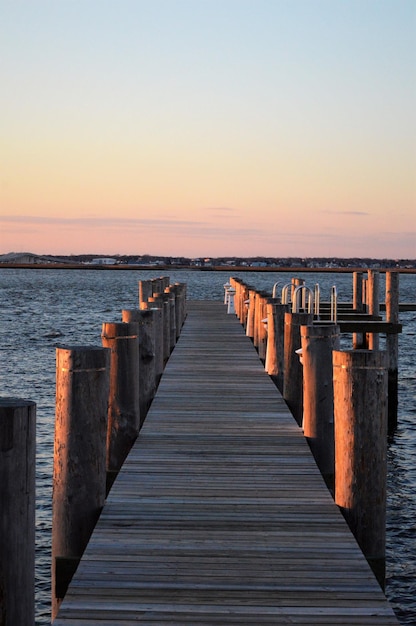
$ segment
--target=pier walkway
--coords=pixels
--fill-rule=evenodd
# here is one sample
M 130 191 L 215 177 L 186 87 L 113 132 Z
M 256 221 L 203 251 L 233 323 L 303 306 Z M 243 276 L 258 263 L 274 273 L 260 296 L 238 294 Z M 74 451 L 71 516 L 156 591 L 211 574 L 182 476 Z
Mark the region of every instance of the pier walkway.
M 221 302 L 188 302 L 189 313 L 179 340 L 169 360 L 156 395 L 139 436 L 111 490 L 101 516 L 55 621 L 55 626 L 84 625 L 126 626 L 135 624 L 222 625 L 232 624 L 370 625 L 399 624 L 393 612 L 324 483 L 303 436 L 276 387 L 265 373 L 254 347 L 234 315 L 228 315 Z

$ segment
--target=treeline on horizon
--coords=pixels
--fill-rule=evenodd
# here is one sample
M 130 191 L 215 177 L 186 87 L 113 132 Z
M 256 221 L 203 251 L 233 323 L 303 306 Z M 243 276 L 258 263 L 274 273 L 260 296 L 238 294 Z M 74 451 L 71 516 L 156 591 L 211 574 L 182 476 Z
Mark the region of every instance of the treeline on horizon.
M 198 264 L 209 266 L 231 265 L 240 266 L 256 264 L 278 267 L 321 267 L 333 265 L 337 267 L 361 267 L 366 266 L 370 267 L 377 265 L 383 268 L 406 267 L 416 267 L 416 259 L 394 259 L 370 257 L 268 257 L 261 256 L 247 257 L 238 256 L 224 257 L 193 257 L 152 255 L 148 254 L 140 255 L 129 255 L 84 254 L 78 255 L 59 256 L 59 258 L 70 262 L 89 263 L 98 258 L 115 258 L 117 263 L 128 264 L 139 264 L 152 265 L 157 263 L 167 265 L 181 265 L 188 266 Z
M 385 269 L 416 270 L 416 259 L 396 259 L 369 257 L 323 257 L 271 257 L 259 256 L 245 257 L 241 256 L 213 257 L 194 257 L 155 255 L 145 254 L 141 255 L 105 254 L 77 254 L 65 255 L 39 254 L 28 252 L 0 254 L 0 264 L 4 266 L 18 266 L 30 264 L 34 266 L 45 265 L 65 265 L 69 266 L 86 265 L 114 267 L 115 266 L 147 266 L 152 267 L 165 266 L 207 269 L 219 268 L 236 267 L 251 269 L 291 268 L 308 269 L 336 269 L 353 270 L 358 268 L 367 269 Z

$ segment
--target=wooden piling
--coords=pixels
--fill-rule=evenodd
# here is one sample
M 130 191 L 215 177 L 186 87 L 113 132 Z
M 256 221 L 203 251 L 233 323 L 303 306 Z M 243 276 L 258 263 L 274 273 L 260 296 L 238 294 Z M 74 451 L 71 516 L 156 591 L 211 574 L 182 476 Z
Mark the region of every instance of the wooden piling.
M 171 351 L 171 333 L 170 329 L 171 323 L 171 307 L 170 298 L 169 294 L 165 294 L 161 294 L 161 299 L 163 311 L 163 331 L 164 365 L 169 358 Z
M 380 312 L 380 307 L 379 296 L 380 290 L 379 286 L 380 280 L 380 276 L 379 271 L 375 270 L 368 270 L 367 296 L 368 314 L 375 316 L 379 316 Z M 379 350 L 379 333 L 367 333 L 367 340 L 368 348 L 374 350 Z
M 140 426 L 140 387 L 139 366 L 140 362 L 139 343 L 139 324 L 134 322 L 128 323 L 111 322 L 102 324 L 102 346 L 111 350 L 107 440 L 107 471 L 113 479 L 121 467 L 139 432 Z
M 289 312 L 290 304 L 280 304 L 277 300 L 269 301 L 266 307 L 267 317 L 267 344 L 266 351 L 265 370 L 273 380 L 280 392 L 283 393 L 284 365 L 284 323 L 285 313 Z
M 147 309 L 122 310 L 122 322 L 135 323 L 138 325 L 139 346 L 139 398 L 140 428 L 143 423 L 155 394 L 156 390 L 155 351 L 155 319 L 157 309 Z
M 52 620 L 56 617 L 60 603 L 81 557 L 104 504 L 106 493 L 106 451 L 107 417 L 109 390 L 110 350 L 102 347 L 57 347 L 56 356 L 56 408 L 53 485 L 52 558 Z
M 158 385 L 164 369 L 164 323 L 163 319 L 164 315 L 163 307 L 163 303 L 159 297 L 152 297 L 142 308 L 147 309 L 149 308 L 154 311 L 154 326 L 155 348 L 155 368 L 156 388 Z
M 255 308 L 256 294 L 256 290 L 249 288 L 248 301 L 249 299 L 247 315 L 246 335 L 251 338 L 254 339 L 255 315 Z
M 332 350 L 339 349 L 340 335 L 339 325 L 331 324 L 314 324 L 307 326 L 302 326 L 300 330 L 303 368 L 303 430 L 315 459 L 328 487 L 332 490 L 334 478 L 334 403 Z
M 171 353 L 176 343 L 176 310 L 176 299 L 174 290 L 170 286 L 165 288 L 164 295 L 169 304 L 169 349 Z
M 353 307 L 354 311 L 359 312 L 364 312 L 363 293 L 363 272 L 354 271 L 353 274 Z
M 301 348 L 300 330 L 300 326 L 312 324 L 313 318 L 313 313 L 285 313 L 284 340 L 284 373 L 283 396 L 296 421 L 300 425 L 302 424 L 303 408 L 303 376 L 302 365 L 296 350 Z
M 353 310 L 361 314 L 364 310 L 363 291 L 363 272 L 353 272 Z M 362 333 L 353 333 L 352 338 L 353 349 L 361 349 L 366 347 L 365 340 L 365 335 Z
M 241 321 L 244 328 L 246 331 L 247 326 L 248 310 L 249 290 L 248 286 L 244 285 L 242 292 L 242 319 Z
M 183 288 L 183 285 L 179 283 L 174 283 L 176 284 L 170 286 L 171 293 L 173 293 L 175 298 L 175 341 L 177 341 L 180 335 L 182 326 L 184 322 L 185 317 L 184 313 L 185 307 L 185 292 Z
M 236 291 L 236 313 L 238 318 L 245 330 L 247 326 L 248 305 L 247 302 L 249 299 L 249 286 L 245 284 L 242 280 L 238 278 L 233 278 L 235 279 L 230 279 Z
M 152 279 L 152 284 L 153 296 L 156 296 L 160 294 L 163 294 L 165 290 L 169 285 L 170 281 L 169 277 L 160 277 Z
M 386 459 L 387 447 L 387 380 L 386 353 L 372 350 L 333 351 L 334 381 L 335 451 L 335 499 L 373 570 L 381 586 L 384 587 L 385 570 L 386 483 L 387 465 Z
M 242 321 L 242 305 L 243 307 L 242 298 L 242 287 L 243 287 L 241 279 L 233 277 L 231 277 L 229 283 L 230 281 L 231 286 L 235 291 L 235 295 L 234 299 L 235 303 L 235 313 L 240 322 Z
M 256 293 L 255 306 L 256 307 L 255 314 L 254 344 L 257 349 L 260 360 L 264 363 L 266 355 L 267 333 L 266 323 L 264 321 L 267 317 L 267 299 L 269 294 L 263 291 L 261 291 Z
M 153 296 L 153 287 L 152 280 L 150 279 L 148 280 L 140 280 L 139 283 L 139 307 L 143 303 L 147 302 L 149 298 Z
M 0 622 L 1 626 L 33 626 L 35 601 L 34 587 L 35 577 L 35 458 L 36 438 L 36 404 L 29 400 L 4 397 L 0 399 Z
M 387 334 L 386 339 L 386 346 L 388 365 L 388 429 L 389 433 L 393 433 L 397 426 L 398 394 L 398 364 L 399 342 L 398 334 Z M 399 272 L 386 272 L 386 322 L 399 323 Z

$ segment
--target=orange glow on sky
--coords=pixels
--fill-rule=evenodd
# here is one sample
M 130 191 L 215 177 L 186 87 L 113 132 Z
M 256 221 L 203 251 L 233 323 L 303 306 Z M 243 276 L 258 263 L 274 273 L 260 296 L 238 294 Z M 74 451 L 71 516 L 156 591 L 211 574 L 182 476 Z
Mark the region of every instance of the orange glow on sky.
M 197 256 L 367 256 L 397 258 L 416 258 L 416 209 L 415 86 L 414 75 L 416 8 L 412 0 L 352 2 L 259 0 L 255 5 L 247 0 L 203 3 L 169 0 L 108 2 L 64 0 L 53 5 L 25 2 L 3 6 L 4 34 L 1 42 L 4 128 L 0 150 L 0 252 L 135 254 Z

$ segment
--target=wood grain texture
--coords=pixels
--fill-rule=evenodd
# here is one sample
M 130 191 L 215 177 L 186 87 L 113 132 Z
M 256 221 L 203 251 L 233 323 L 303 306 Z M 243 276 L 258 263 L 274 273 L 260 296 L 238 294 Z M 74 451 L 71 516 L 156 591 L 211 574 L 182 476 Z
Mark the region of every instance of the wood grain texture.
M 226 315 L 224 305 L 216 302 L 188 302 L 188 317 L 165 369 L 158 391 L 139 435 L 111 491 L 96 528 L 56 620 L 56 626 L 77 625 L 188 624 L 220 625 L 233 624 L 374 625 L 399 624 L 336 505 L 328 492 L 301 431 L 276 388 L 266 373 L 252 344 L 234 315 Z

